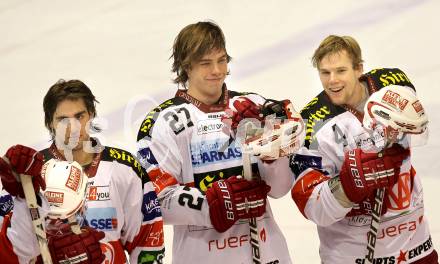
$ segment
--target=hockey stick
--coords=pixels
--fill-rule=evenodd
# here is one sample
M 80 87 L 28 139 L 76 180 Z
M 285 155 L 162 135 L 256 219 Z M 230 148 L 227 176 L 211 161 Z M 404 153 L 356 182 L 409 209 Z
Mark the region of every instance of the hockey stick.
M 22 174 L 18 175 L 12 170 L 13 175 L 21 182 L 27 206 L 29 210 L 32 222 L 33 227 L 38 243 L 43 261 L 43 263 L 48 264 L 52 264 L 52 259 L 48 247 L 48 243 L 42 219 L 39 212 L 38 207 L 36 196 L 32 181 L 32 177 L 28 175 Z M 5 157 L 0 157 L 8 164 L 10 164 L 9 158 Z
M 374 204 L 372 212 L 372 218 L 369 230 L 367 234 L 367 253 L 365 257 L 365 263 L 372 264 L 374 263 L 375 244 L 376 244 L 378 230 L 379 228 L 380 220 L 386 188 L 381 188 L 376 190 L 374 200 Z M 392 145 L 395 142 L 388 141 L 382 151 L 378 153 L 378 156 L 381 157 L 384 150 Z
M 258 232 L 257 221 L 256 217 L 254 217 L 249 219 L 250 235 L 250 241 L 252 253 L 253 263 L 261 263 L 261 258 Z M 250 153 L 246 151 L 242 151 L 243 174 L 244 178 L 247 180 L 251 180 L 253 179 L 252 172 L 251 155 Z M 251 124 L 247 124 L 246 127 L 245 140 L 247 136 L 248 127 L 249 129 Z
M 385 188 L 381 188 L 376 190 L 375 195 L 375 200 L 372 212 L 372 219 L 370 224 L 370 228 L 367 234 L 367 254 L 365 257 L 366 263 L 373 264 L 374 259 L 375 247 L 380 220 L 380 215 L 382 210 L 385 191 Z
M 31 176 L 20 174 L 20 179 L 23 189 L 27 205 L 29 209 L 30 214 L 32 221 L 33 228 L 39 245 L 40 251 L 43 261 L 43 263 L 48 264 L 52 264 L 52 261 L 48 246 L 48 243 L 45 230 L 44 231 L 43 221 L 40 215 L 38 208 L 35 192 L 33 185 Z

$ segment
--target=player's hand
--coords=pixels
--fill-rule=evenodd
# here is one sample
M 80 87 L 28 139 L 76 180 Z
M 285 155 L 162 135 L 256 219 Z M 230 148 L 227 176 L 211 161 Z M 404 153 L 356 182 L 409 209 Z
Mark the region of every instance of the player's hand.
M 236 131 L 239 124 L 243 119 L 254 118 L 261 121 L 263 120 L 263 116 L 261 113 L 261 106 L 259 106 L 246 97 L 240 97 L 233 102 L 233 108 L 226 109 L 226 115 L 222 118 L 222 122 L 225 123 L 228 128 Z
M 43 156 L 42 154 L 31 148 L 21 145 L 17 145 L 10 147 L 6 153 L 4 158 L 0 158 L 0 176 L 4 189 L 12 195 L 17 196 L 24 197 L 23 189 L 17 177 L 19 174 L 23 174 L 31 176 L 35 191 L 39 193 L 40 187 L 45 190 L 46 186 L 45 182 L 41 175 L 41 170 L 44 163 Z
M 224 232 L 230 228 L 238 219 L 245 219 L 262 216 L 265 212 L 267 195 L 271 188 L 263 180 L 256 180 L 248 181 L 241 177 L 234 176 L 224 180 L 220 180 L 212 184 L 212 187 L 206 191 L 206 196 L 208 201 L 210 214 L 211 223 L 218 232 Z
M 345 159 L 340 171 L 340 180 L 344 191 L 349 200 L 355 203 L 358 203 L 364 200 L 376 189 L 386 187 L 392 187 L 397 181 L 400 174 L 400 168 L 404 160 L 409 157 L 410 153 L 409 149 L 406 149 L 395 143 L 392 147 L 388 148 L 381 152 L 377 153 L 368 153 L 364 152 L 360 149 L 356 149 L 349 151 L 345 154 Z
M 95 229 L 88 227 L 82 228 L 80 234 L 75 234 L 70 230 L 70 226 L 64 224 L 62 229 L 52 232 L 48 232 L 48 245 L 53 263 L 76 263 L 99 264 L 104 261 L 105 257 L 101 250 L 100 243 L 99 241 L 104 238 L 105 234 L 101 231 L 96 231 Z

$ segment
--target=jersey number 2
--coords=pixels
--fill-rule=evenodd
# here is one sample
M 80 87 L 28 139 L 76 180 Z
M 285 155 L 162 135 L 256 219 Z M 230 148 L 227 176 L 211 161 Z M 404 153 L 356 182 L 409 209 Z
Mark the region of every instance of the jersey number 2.
M 181 112 L 184 112 L 185 117 L 186 121 L 186 127 L 190 127 L 194 125 L 190 118 L 190 114 L 188 110 L 186 108 L 182 107 L 183 108 L 178 108 L 175 113 L 171 112 L 166 113 L 164 116 L 165 120 L 168 121 L 170 126 L 173 130 L 176 135 L 180 133 L 185 129 L 185 125 L 182 116 Z
M 200 197 L 195 197 L 190 193 L 183 193 L 179 195 L 178 202 L 181 206 L 183 206 L 187 205 L 188 207 L 193 209 L 200 210 L 202 209 L 203 200 L 204 199 Z M 191 191 L 190 187 L 186 186 L 182 189 L 189 192 Z M 196 198 L 196 202 L 194 199 Z

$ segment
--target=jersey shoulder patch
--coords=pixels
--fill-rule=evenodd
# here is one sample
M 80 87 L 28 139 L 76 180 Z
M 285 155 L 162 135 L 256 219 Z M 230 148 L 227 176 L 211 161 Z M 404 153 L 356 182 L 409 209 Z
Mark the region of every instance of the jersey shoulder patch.
M 174 97 L 174 98 L 169 99 L 160 104 L 149 112 L 148 113 L 142 122 L 139 129 L 137 137 L 137 141 L 146 138 L 144 137 L 151 138 L 153 126 L 161 112 L 166 109 L 172 106 L 176 106 L 187 102 L 182 98 L 178 97 Z
M 145 170 L 141 165 L 137 159 L 129 152 L 118 148 L 106 146 L 105 147 L 101 154 L 101 161 L 106 161 L 110 162 L 115 161 L 129 167 L 144 181 L 149 178 L 148 177 L 147 173 Z
M 324 91 L 322 91 L 319 95 L 314 98 L 302 109 L 300 113 L 306 125 L 306 135 L 304 145 L 305 147 L 309 148 L 311 143 L 314 141 L 316 134 L 320 128 L 324 125 L 326 121 L 346 111 L 345 109 L 332 103 Z
M 401 70 L 397 68 L 379 68 L 370 71 L 361 76 L 360 81 L 367 81 L 368 86 L 374 90 L 379 90 L 384 87 L 391 85 L 407 86 L 415 89 L 414 85 L 412 84 L 410 80 L 405 73 Z

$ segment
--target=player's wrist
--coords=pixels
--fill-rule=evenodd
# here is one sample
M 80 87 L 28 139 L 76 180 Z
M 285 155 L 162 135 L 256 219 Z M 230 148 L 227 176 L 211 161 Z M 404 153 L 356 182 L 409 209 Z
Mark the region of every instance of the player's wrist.
M 328 180 L 327 182 L 331 192 L 336 200 L 338 201 L 340 205 L 346 208 L 349 208 L 353 207 L 354 203 L 348 198 L 343 188 L 340 180 L 339 175 L 336 176 Z

